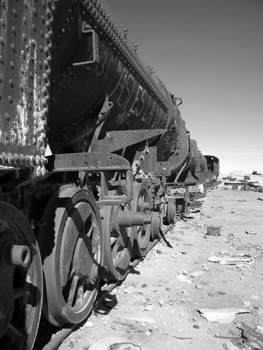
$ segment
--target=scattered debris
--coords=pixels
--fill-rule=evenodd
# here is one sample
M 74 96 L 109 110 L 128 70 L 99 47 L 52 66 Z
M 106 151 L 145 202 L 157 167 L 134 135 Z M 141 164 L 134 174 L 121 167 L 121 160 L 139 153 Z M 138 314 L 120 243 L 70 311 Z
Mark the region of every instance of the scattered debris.
M 241 331 L 242 329 L 242 337 L 246 339 L 248 342 L 249 347 L 254 350 L 260 349 L 258 350 L 263 349 L 263 336 L 262 334 L 255 331 L 248 326 L 243 322 L 241 322 L 242 326 Z
M 193 339 L 192 337 L 180 337 L 173 335 L 171 335 L 172 337 L 178 339 L 182 340 Z
M 142 350 L 159 349 L 174 349 L 179 350 L 194 348 L 198 349 L 245 350 L 263 350 L 261 337 L 263 337 L 263 307 L 262 282 L 263 244 L 261 238 L 263 193 L 224 192 L 223 183 L 219 190 L 211 195 L 200 213 L 191 209 L 190 216 L 194 219 L 186 221 L 182 218 L 178 219 L 175 227 L 166 238 L 173 243 L 174 249 L 169 249 L 163 240 L 152 250 L 153 259 L 146 257 L 137 269 L 141 276 L 140 282 L 133 273 L 119 286 L 116 295 L 118 304 L 114 304 L 114 299 L 105 299 L 107 314 L 93 314 L 89 323 L 80 328 L 81 334 L 70 342 L 64 344 L 61 350 L 72 348 L 76 350 Z M 248 328 L 242 326 L 241 320 L 250 326 L 256 334 L 250 332 Z M 124 339 L 106 339 L 112 335 L 119 336 Z M 219 227 L 219 237 L 215 234 Z
M 89 321 L 86 321 L 84 325 L 81 327 L 79 328 L 82 330 L 87 330 L 85 329 L 90 328 L 94 327 L 94 323 Z
M 151 311 L 153 309 L 153 305 L 146 305 L 144 308 L 145 311 Z
M 159 300 L 158 302 L 159 306 L 163 307 L 165 303 L 165 301 L 163 300 Z
M 216 227 L 211 226 L 207 227 L 207 231 L 206 235 L 213 236 L 219 236 L 221 235 L 220 231 L 220 227 Z
M 254 261 L 255 260 L 251 257 L 232 257 L 226 256 L 220 257 L 213 255 L 208 258 L 208 261 L 221 264 L 224 265 L 237 265 L 241 264 L 245 265 L 252 264 Z
M 246 230 L 245 233 L 251 235 L 257 235 L 257 232 L 253 231 L 250 231 Z
M 132 343 L 126 341 L 120 338 L 111 336 L 100 340 L 94 344 L 88 349 L 91 350 L 135 350 L 142 349 L 141 347 Z
M 184 283 L 191 284 L 192 282 L 192 281 L 188 279 L 183 275 L 178 275 L 176 278 L 177 280 Z
M 245 309 L 219 309 L 215 310 L 207 309 L 200 309 L 202 310 L 197 310 L 202 314 L 200 315 L 208 320 L 208 322 L 215 323 L 230 323 L 235 319 L 235 315 L 238 313 L 250 313 L 250 311 Z
M 195 287 L 197 289 L 202 290 L 204 288 L 200 285 L 196 284 Z
M 259 250 L 263 250 L 263 246 L 255 245 L 254 245 L 250 243 L 247 244 L 253 248 L 253 249 L 261 251 Z
M 227 340 L 224 344 L 224 346 L 223 344 L 224 349 L 229 350 L 240 350 L 240 348 L 236 346 L 229 340 Z M 240 337 L 239 339 L 241 339 Z
M 225 295 L 226 293 L 222 291 L 218 291 L 218 294 L 221 295 Z
M 255 329 L 255 331 L 263 335 L 263 326 L 257 326 Z
M 198 277 L 204 274 L 204 272 L 202 271 L 196 271 L 192 273 L 191 272 L 191 277 Z
M 129 342 L 124 342 L 120 343 L 115 343 L 109 346 L 107 350 L 131 350 L 142 349 L 141 347 Z
M 117 317 L 119 318 L 114 318 L 114 322 L 119 323 L 125 325 L 130 325 L 132 321 L 134 323 L 147 324 L 153 324 L 155 323 L 155 319 L 148 317 L 121 317 L 123 318 Z
M 243 301 L 243 305 L 246 307 L 249 307 L 250 306 L 250 302 L 248 301 Z
M 233 234 L 229 234 L 228 237 L 229 242 L 230 241 L 234 239 L 235 237 L 235 235 Z

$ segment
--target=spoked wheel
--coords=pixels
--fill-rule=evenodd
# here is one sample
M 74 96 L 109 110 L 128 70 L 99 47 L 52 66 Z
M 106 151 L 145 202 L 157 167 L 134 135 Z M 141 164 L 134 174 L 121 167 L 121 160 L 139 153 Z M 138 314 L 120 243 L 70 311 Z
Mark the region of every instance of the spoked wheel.
M 170 224 L 174 224 L 176 221 L 176 200 L 174 199 L 169 199 L 167 203 L 167 215 L 168 223 Z
M 134 236 L 134 240 L 133 253 L 134 258 L 140 258 L 145 256 L 147 249 L 151 236 L 151 224 L 146 224 L 142 226 L 136 226 L 133 228 L 135 232 Z M 132 208 L 134 212 L 142 212 L 148 215 L 151 213 L 150 206 L 150 195 L 146 183 L 134 183 L 133 199 L 132 204 Z
M 17 209 L 10 205 L 5 203 L 0 203 L 0 349 L 11 350 L 32 350 L 38 329 L 42 306 L 42 302 L 43 282 L 41 260 L 37 243 L 33 232 L 30 225 L 26 219 Z
M 104 258 L 104 262 L 108 269 L 108 280 L 118 281 L 122 280 L 125 276 L 127 272 L 131 259 L 132 246 L 131 241 L 131 236 L 132 232 L 131 228 L 123 227 L 118 227 L 118 214 L 120 211 L 131 210 L 130 205 L 126 205 L 110 206 L 106 206 L 101 209 L 101 213 L 103 229 L 104 249 L 105 253 Z
M 46 317 L 54 326 L 61 326 L 68 323 L 73 324 L 79 323 L 86 318 L 92 309 L 99 287 L 101 267 L 103 254 L 102 247 L 102 236 L 100 215 L 93 198 L 88 191 L 78 189 L 71 185 L 60 187 L 60 191 L 53 196 L 47 206 L 44 216 L 46 224 L 39 232 L 38 239 L 42 257 L 45 281 L 45 295 L 43 309 Z

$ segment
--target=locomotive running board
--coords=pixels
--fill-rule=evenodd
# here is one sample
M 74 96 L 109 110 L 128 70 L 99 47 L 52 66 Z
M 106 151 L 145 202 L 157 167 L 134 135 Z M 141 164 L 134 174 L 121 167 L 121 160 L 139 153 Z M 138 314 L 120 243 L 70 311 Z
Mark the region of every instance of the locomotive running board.
M 91 147 L 91 152 L 113 152 L 127 147 L 135 144 L 149 139 L 161 135 L 167 131 L 167 129 L 145 129 L 141 130 L 131 130 L 113 131 L 107 132 L 105 138 L 101 140 L 96 140 Z
M 88 152 L 84 153 L 78 153 L 62 154 L 58 154 L 47 157 L 48 161 L 46 168 L 50 171 L 54 172 L 71 171 L 105 171 L 109 170 L 114 171 L 123 171 L 131 169 L 130 163 L 124 158 L 118 155 L 110 153 L 100 152 Z

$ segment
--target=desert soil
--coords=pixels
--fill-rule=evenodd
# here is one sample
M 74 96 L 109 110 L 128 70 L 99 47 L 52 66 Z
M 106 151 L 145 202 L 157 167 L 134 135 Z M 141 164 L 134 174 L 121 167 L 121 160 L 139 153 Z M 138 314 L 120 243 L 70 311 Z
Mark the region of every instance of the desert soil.
M 256 349 L 247 343 L 241 345 L 243 338 L 239 339 L 246 325 L 263 335 L 263 214 L 263 193 L 231 190 L 222 184 L 218 188 L 209 191 L 200 209 L 194 210 L 183 220 L 179 220 L 166 237 L 172 248 L 163 241 L 159 242 L 141 263 L 128 276 L 122 284 L 116 288 L 99 308 L 95 310 L 84 325 L 68 337 L 60 346 L 59 350 L 73 349 L 78 350 L 138 350 L 186 350 Z M 204 308 L 214 312 L 219 309 L 224 309 L 224 313 L 214 314 L 216 322 L 208 321 L 201 312 Z M 220 236 L 207 235 L 210 226 L 220 228 Z M 222 316 L 229 316 L 228 311 L 232 317 L 222 320 Z M 127 342 L 118 346 L 113 344 Z

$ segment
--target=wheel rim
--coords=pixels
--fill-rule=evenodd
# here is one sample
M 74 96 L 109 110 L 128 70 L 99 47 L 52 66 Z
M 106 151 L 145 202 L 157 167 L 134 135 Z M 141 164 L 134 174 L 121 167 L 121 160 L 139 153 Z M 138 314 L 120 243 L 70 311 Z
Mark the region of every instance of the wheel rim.
M 42 307 L 43 282 L 41 261 L 38 246 L 33 232 L 30 225 L 23 215 L 15 208 L 5 203 L 0 203 L 0 285 L 0 308 L 2 316 L 0 319 L 0 348 L 7 350 L 32 350 L 37 333 Z M 16 253 L 10 254 L 11 250 Z
M 150 241 L 151 233 L 151 224 L 147 224 L 142 226 L 136 226 L 133 228 L 135 232 L 134 233 L 135 238 L 134 243 L 133 252 L 134 258 L 139 258 L 146 255 L 148 245 Z M 146 214 L 151 214 L 150 205 L 150 195 L 146 184 L 140 183 L 134 183 L 134 193 L 133 197 L 132 206 L 133 211 L 138 212 L 143 212 Z
M 130 210 L 129 206 L 115 206 L 113 207 L 105 207 L 101 209 L 101 213 L 103 229 L 104 236 L 103 237 L 104 241 L 105 253 L 104 260 L 106 265 L 108 269 L 108 281 L 112 280 L 117 281 L 122 280 L 125 276 L 127 272 L 131 259 L 132 244 L 130 238 L 131 228 L 123 227 L 118 227 L 117 223 L 118 213 L 121 210 Z
M 152 240 L 159 239 L 161 238 L 160 231 L 162 223 L 162 218 L 160 212 L 154 211 L 156 212 L 152 212 L 152 216 L 151 231 L 151 238 Z
M 67 323 L 74 324 L 78 323 L 85 319 L 91 311 L 98 292 L 100 278 L 99 277 L 99 270 L 102 263 L 102 236 L 100 216 L 93 197 L 85 190 L 80 190 L 72 186 L 63 186 L 60 191 L 51 198 L 44 215 L 47 224 L 39 233 L 39 244 L 43 261 L 43 266 L 46 286 L 43 310 L 46 317 L 54 326 L 62 326 Z
M 169 199 L 167 205 L 167 215 L 168 223 L 170 224 L 174 224 L 176 221 L 176 201 L 173 199 Z

